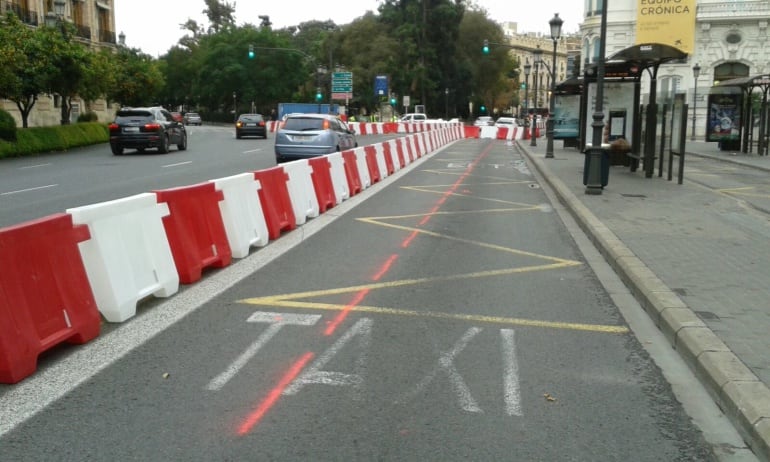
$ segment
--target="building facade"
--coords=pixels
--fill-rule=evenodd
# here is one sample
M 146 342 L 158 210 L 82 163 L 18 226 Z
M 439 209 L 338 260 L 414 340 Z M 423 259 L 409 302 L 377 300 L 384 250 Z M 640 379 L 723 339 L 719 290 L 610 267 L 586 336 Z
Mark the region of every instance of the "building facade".
M 0 15 L 4 16 L 10 11 L 16 14 L 22 22 L 31 27 L 42 27 L 54 25 L 62 20 L 72 23 L 76 31 L 74 38 L 93 48 L 104 47 L 116 47 L 114 8 L 114 0 L 5 0 L 0 3 Z M 29 117 L 29 126 L 40 126 L 57 125 L 61 122 L 60 99 L 57 95 L 40 95 Z M 113 115 L 112 110 L 105 101 L 86 102 L 81 99 L 74 99 L 71 114 L 71 122 L 76 121 L 79 115 L 87 110 L 95 112 L 101 121 L 109 120 Z M 17 124 L 21 127 L 21 116 L 15 103 L 5 100 L 0 100 L 0 106 L 7 111 L 17 120 Z
M 678 93 L 684 93 L 692 115 L 694 107 L 695 118 L 691 127 L 688 123 L 688 136 L 704 141 L 706 126 L 707 110 L 706 103 L 709 90 L 715 83 L 733 78 L 752 76 L 770 72 L 770 51 L 767 46 L 768 26 L 770 19 L 770 0 L 698 0 L 692 3 L 696 5 L 694 32 L 695 43 L 693 52 L 685 62 L 665 64 L 660 67 L 657 80 L 658 102 L 664 101 Z M 606 57 L 634 45 L 636 41 L 637 7 L 638 0 L 612 0 L 607 5 Z M 601 13 L 603 0 L 585 0 L 584 20 L 581 26 L 582 42 L 581 51 L 584 64 L 596 62 L 599 50 Z M 642 81 L 643 102 L 647 101 L 649 90 L 649 79 L 645 77 Z

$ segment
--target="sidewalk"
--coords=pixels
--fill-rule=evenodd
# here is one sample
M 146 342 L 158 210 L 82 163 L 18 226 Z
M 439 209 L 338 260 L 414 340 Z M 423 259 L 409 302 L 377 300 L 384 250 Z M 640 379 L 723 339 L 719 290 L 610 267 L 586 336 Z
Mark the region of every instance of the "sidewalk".
M 676 158 L 672 182 L 658 175 L 657 169 L 652 178 L 646 178 L 641 168 L 632 173 L 628 167 L 610 166 L 609 180 L 601 195 L 586 195 L 583 183 L 584 154 L 573 148 L 563 149 L 561 141 L 555 141 L 554 159 L 545 159 L 546 140 L 543 136 L 533 148 L 528 141 L 519 141 L 527 156 L 608 262 L 702 382 L 714 399 L 758 457 L 770 461 L 770 297 L 770 221 L 739 204 L 737 200 L 688 181 L 687 155 L 735 163 L 770 172 L 770 156 L 719 151 L 716 143 L 688 142 L 683 185 L 676 184 Z

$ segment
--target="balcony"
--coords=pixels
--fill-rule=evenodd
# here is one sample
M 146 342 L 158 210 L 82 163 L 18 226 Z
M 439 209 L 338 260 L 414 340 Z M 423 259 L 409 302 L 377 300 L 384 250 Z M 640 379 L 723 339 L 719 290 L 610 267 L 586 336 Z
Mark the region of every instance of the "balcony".
M 38 26 L 39 22 L 37 12 L 29 9 L 28 8 L 24 8 L 20 5 L 10 2 L 6 2 L 6 11 L 13 11 L 16 16 L 24 23 L 29 25 Z
M 101 43 L 105 43 L 116 44 L 116 35 L 114 31 L 104 30 L 100 30 L 99 35 L 99 40 Z
M 91 40 L 91 29 L 89 26 L 81 25 L 75 25 L 76 31 L 76 35 L 77 37 L 85 39 L 89 41 Z

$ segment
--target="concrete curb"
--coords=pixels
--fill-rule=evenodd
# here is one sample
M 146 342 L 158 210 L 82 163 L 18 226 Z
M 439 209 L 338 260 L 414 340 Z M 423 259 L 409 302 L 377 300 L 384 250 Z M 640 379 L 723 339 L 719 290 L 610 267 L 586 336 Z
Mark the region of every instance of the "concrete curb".
M 633 295 L 693 371 L 748 445 L 757 456 L 765 460 L 770 460 L 770 389 L 758 379 L 712 330 L 669 288 L 608 228 L 575 195 L 545 164 L 543 159 L 535 157 L 524 145 L 520 144 L 529 161 L 535 167 L 601 254 L 629 289 Z

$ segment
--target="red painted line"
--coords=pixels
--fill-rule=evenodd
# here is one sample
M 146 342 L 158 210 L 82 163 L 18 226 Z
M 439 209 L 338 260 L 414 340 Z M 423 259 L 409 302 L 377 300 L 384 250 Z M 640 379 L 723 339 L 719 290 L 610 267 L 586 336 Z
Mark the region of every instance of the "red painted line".
M 340 311 L 340 312 L 328 325 L 324 332 L 324 336 L 329 336 L 333 334 L 339 326 L 347 317 L 352 310 L 354 308 L 363 301 L 366 296 L 369 293 L 370 289 L 363 289 L 357 293 L 354 299 Z
M 377 274 L 375 274 L 371 280 L 376 281 L 380 280 L 383 275 L 386 274 L 394 262 L 398 259 L 399 255 L 394 253 L 385 263 Z
M 408 248 L 412 241 L 418 236 L 419 232 L 418 231 L 414 231 L 402 242 L 401 247 L 404 248 Z
M 289 368 L 286 374 L 282 377 L 277 386 L 272 389 L 267 396 L 251 414 L 246 419 L 238 428 L 238 435 L 242 436 L 250 432 L 261 420 L 268 411 L 273 407 L 280 397 L 283 392 L 299 374 L 309 361 L 313 359 L 315 355 L 311 352 L 307 352 Z

